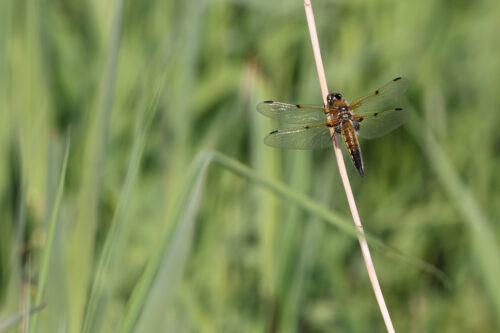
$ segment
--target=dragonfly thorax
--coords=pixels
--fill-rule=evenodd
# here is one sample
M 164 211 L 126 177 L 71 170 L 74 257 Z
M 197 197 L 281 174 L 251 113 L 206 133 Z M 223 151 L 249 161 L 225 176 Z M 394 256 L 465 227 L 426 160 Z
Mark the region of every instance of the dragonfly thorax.
M 346 111 L 347 112 L 343 112 L 339 113 L 338 118 L 342 120 L 348 120 L 352 119 L 352 116 L 350 112 Z
M 337 117 L 339 119 L 342 121 L 352 120 L 352 113 L 348 105 L 342 105 L 337 107 L 338 112 Z

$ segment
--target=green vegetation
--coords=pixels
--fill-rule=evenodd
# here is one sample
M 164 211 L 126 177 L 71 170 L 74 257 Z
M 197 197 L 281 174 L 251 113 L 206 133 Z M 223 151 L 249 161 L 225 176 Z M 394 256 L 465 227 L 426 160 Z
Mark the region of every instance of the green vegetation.
M 0 152 L 3 162 L 0 167 L 0 331 L 63 332 L 381 332 L 385 329 L 368 279 L 332 151 L 284 151 L 263 145 L 264 134 L 281 126 L 255 112 L 257 102 L 271 99 L 300 103 L 319 103 L 321 96 L 302 1 L 83 1 L 5 0 L 0 2 Z M 492 1 L 312 1 L 330 90 L 340 90 L 351 102 L 395 77 L 404 75 L 412 82 L 407 94 L 411 116 L 406 125 L 379 140 L 361 141 L 366 175 L 362 180 L 346 158 L 358 209 L 368 235 L 381 285 L 397 332 L 492 332 L 500 330 L 500 251 L 499 247 L 500 181 L 495 172 L 499 164 L 500 84 L 500 3 Z

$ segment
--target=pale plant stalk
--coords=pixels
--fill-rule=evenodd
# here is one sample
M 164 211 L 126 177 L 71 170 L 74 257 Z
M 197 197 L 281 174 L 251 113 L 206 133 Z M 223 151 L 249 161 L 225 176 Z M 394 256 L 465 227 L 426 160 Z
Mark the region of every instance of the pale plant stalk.
M 354 198 L 346 170 L 341 149 L 339 143 L 338 137 L 335 133 L 334 128 L 330 127 L 330 131 L 333 138 L 333 145 L 340 174 L 348 201 L 354 223 L 359 232 L 358 238 L 365 263 L 372 286 L 382 315 L 388 332 L 395 332 L 378 280 L 373 262 L 370 253 Z M 328 94 L 326 79 L 319 46 L 314 17 L 310 0 L 304 0 L 304 4 L 316 65 L 318 74 L 323 97 L 325 106 L 327 103 L 326 99 Z

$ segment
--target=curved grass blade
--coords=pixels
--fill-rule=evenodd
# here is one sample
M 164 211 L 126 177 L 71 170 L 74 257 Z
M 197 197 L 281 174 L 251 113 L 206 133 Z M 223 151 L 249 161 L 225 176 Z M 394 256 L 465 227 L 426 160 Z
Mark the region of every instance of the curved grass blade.
M 29 312 L 22 312 L 15 314 L 11 315 L 6 318 L 1 322 L 0 323 L 0 333 L 5 332 L 6 332 L 10 329 L 14 328 L 14 326 L 20 323 L 26 316 L 34 314 L 40 311 L 46 307 L 46 304 L 41 304 L 30 309 Z
M 167 222 L 177 227 L 174 234 L 170 230 L 165 234 L 160 249 L 148 265 L 145 272 L 136 286 L 128 305 L 124 319 L 118 332 L 130 332 L 137 331 L 136 324 L 140 321 L 147 322 L 155 316 L 148 311 L 153 312 L 158 304 L 149 300 L 154 293 L 154 298 L 162 300 L 162 313 L 173 295 L 172 291 L 176 289 L 176 284 L 180 279 L 187 252 L 183 252 L 181 260 L 176 256 L 183 239 L 187 239 L 190 231 L 194 229 L 193 221 L 189 221 L 185 216 L 193 217 L 198 200 L 199 191 L 203 181 L 205 172 L 210 163 L 215 163 L 233 173 L 247 179 L 257 185 L 269 190 L 282 199 L 291 203 L 317 217 L 331 226 L 338 228 L 356 239 L 358 233 L 355 227 L 345 218 L 335 213 L 298 191 L 280 182 L 263 177 L 242 163 L 217 152 L 202 152 L 192 164 L 182 191 L 178 197 L 175 208 Z M 446 276 L 435 267 L 419 259 L 408 256 L 386 245 L 379 239 L 365 232 L 366 239 L 379 249 L 395 256 L 435 276 L 446 284 Z M 167 283 L 164 279 L 158 278 L 160 270 L 164 275 L 167 268 L 174 269 L 175 279 L 171 277 Z M 154 323 L 149 322 L 155 328 Z
M 54 237 L 57 225 L 57 220 L 59 209 L 63 194 L 68 160 L 70 148 L 70 141 L 68 136 L 63 162 L 60 175 L 59 183 L 53 210 L 51 216 L 47 238 L 46 245 L 43 256 L 37 292 L 35 300 L 35 307 L 39 307 L 41 305 L 47 281 L 48 272 L 54 241 Z M 33 333 L 37 331 L 38 317 L 38 313 L 35 313 L 32 320 L 32 324 L 30 328 L 30 332 Z
M 114 0 L 113 4 L 110 35 L 107 39 L 107 58 L 102 74 L 101 86 L 99 90 L 97 106 L 90 119 L 90 126 L 87 131 L 86 136 L 79 197 L 77 205 L 78 211 L 73 228 L 69 234 L 67 244 L 72 244 L 66 248 L 67 283 L 68 289 L 72 291 L 67 294 L 68 332 L 81 332 L 85 308 L 87 301 L 91 276 L 93 268 L 95 234 L 98 217 L 98 206 L 100 195 L 100 185 L 102 180 L 104 167 L 106 161 L 112 108 L 114 103 L 118 67 L 124 5 L 124 0 Z
M 93 285 L 90 294 L 86 309 L 82 332 L 95 332 L 101 330 L 101 325 L 105 310 L 109 302 L 116 277 L 117 271 L 116 262 L 122 247 L 126 229 L 124 217 L 131 193 L 134 182 L 138 172 L 148 133 L 154 118 L 161 93 L 163 89 L 165 77 L 162 77 L 159 82 L 152 98 L 148 105 L 144 103 L 139 103 L 139 111 L 137 114 L 135 137 L 131 151 L 124 183 L 120 196 L 116 210 L 115 210 L 110 230 L 107 234 L 103 249 L 98 261 Z
M 156 299 L 161 295 L 163 302 L 168 303 L 173 293 L 169 292 L 176 289 L 176 284 L 182 275 L 182 269 L 189 251 L 189 242 L 194 220 L 193 216 L 197 209 L 199 191 L 203 181 L 203 176 L 209 162 L 209 157 L 203 153 L 191 166 L 186 177 L 186 181 L 165 224 L 171 227 L 165 231 L 157 251 L 155 251 L 155 255 L 148 264 L 145 271 L 134 289 L 130 300 L 127 306 L 125 315 L 118 332 L 129 332 L 136 331 L 134 326 L 148 324 L 154 327 L 153 322 L 145 323 L 143 319 L 156 320 L 153 302 L 148 299 L 152 296 L 152 291 L 162 283 L 168 290 L 163 293 L 159 289 L 155 295 Z M 156 278 L 163 275 L 164 280 Z
M 494 237 L 495 231 L 490 227 L 491 223 L 484 214 L 473 195 L 462 181 L 457 172 L 448 158 L 446 152 L 438 142 L 427 125 L 421 120 L 415 116 L 409 127 L 410 131 L 422 149 L 441 184 L 464 217 L 471 230 L 471 236 L 473 243 L 473 252 L 476 257 L 479 270 L 481 271 L 487 290 L 489 290 L 490 299 L 494 306 L 496 320 L 500 325 L 500 285 L 498 282 L 498 276 L 500 276 L 500 269 L 497 264 L 500 260 L 500 250 Z

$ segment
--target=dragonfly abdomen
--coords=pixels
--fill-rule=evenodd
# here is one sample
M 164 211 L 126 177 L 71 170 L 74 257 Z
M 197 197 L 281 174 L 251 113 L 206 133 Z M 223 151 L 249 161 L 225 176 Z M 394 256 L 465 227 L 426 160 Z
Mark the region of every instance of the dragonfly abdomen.
M 356 168 L 362 177 L 364 175 L 364 171 L 362 157 L 360 148 L 359 144 L 353 123 L 350 119 L 343 121 L 341 126 L 343 138 L 345 142 L 353 163 Z

